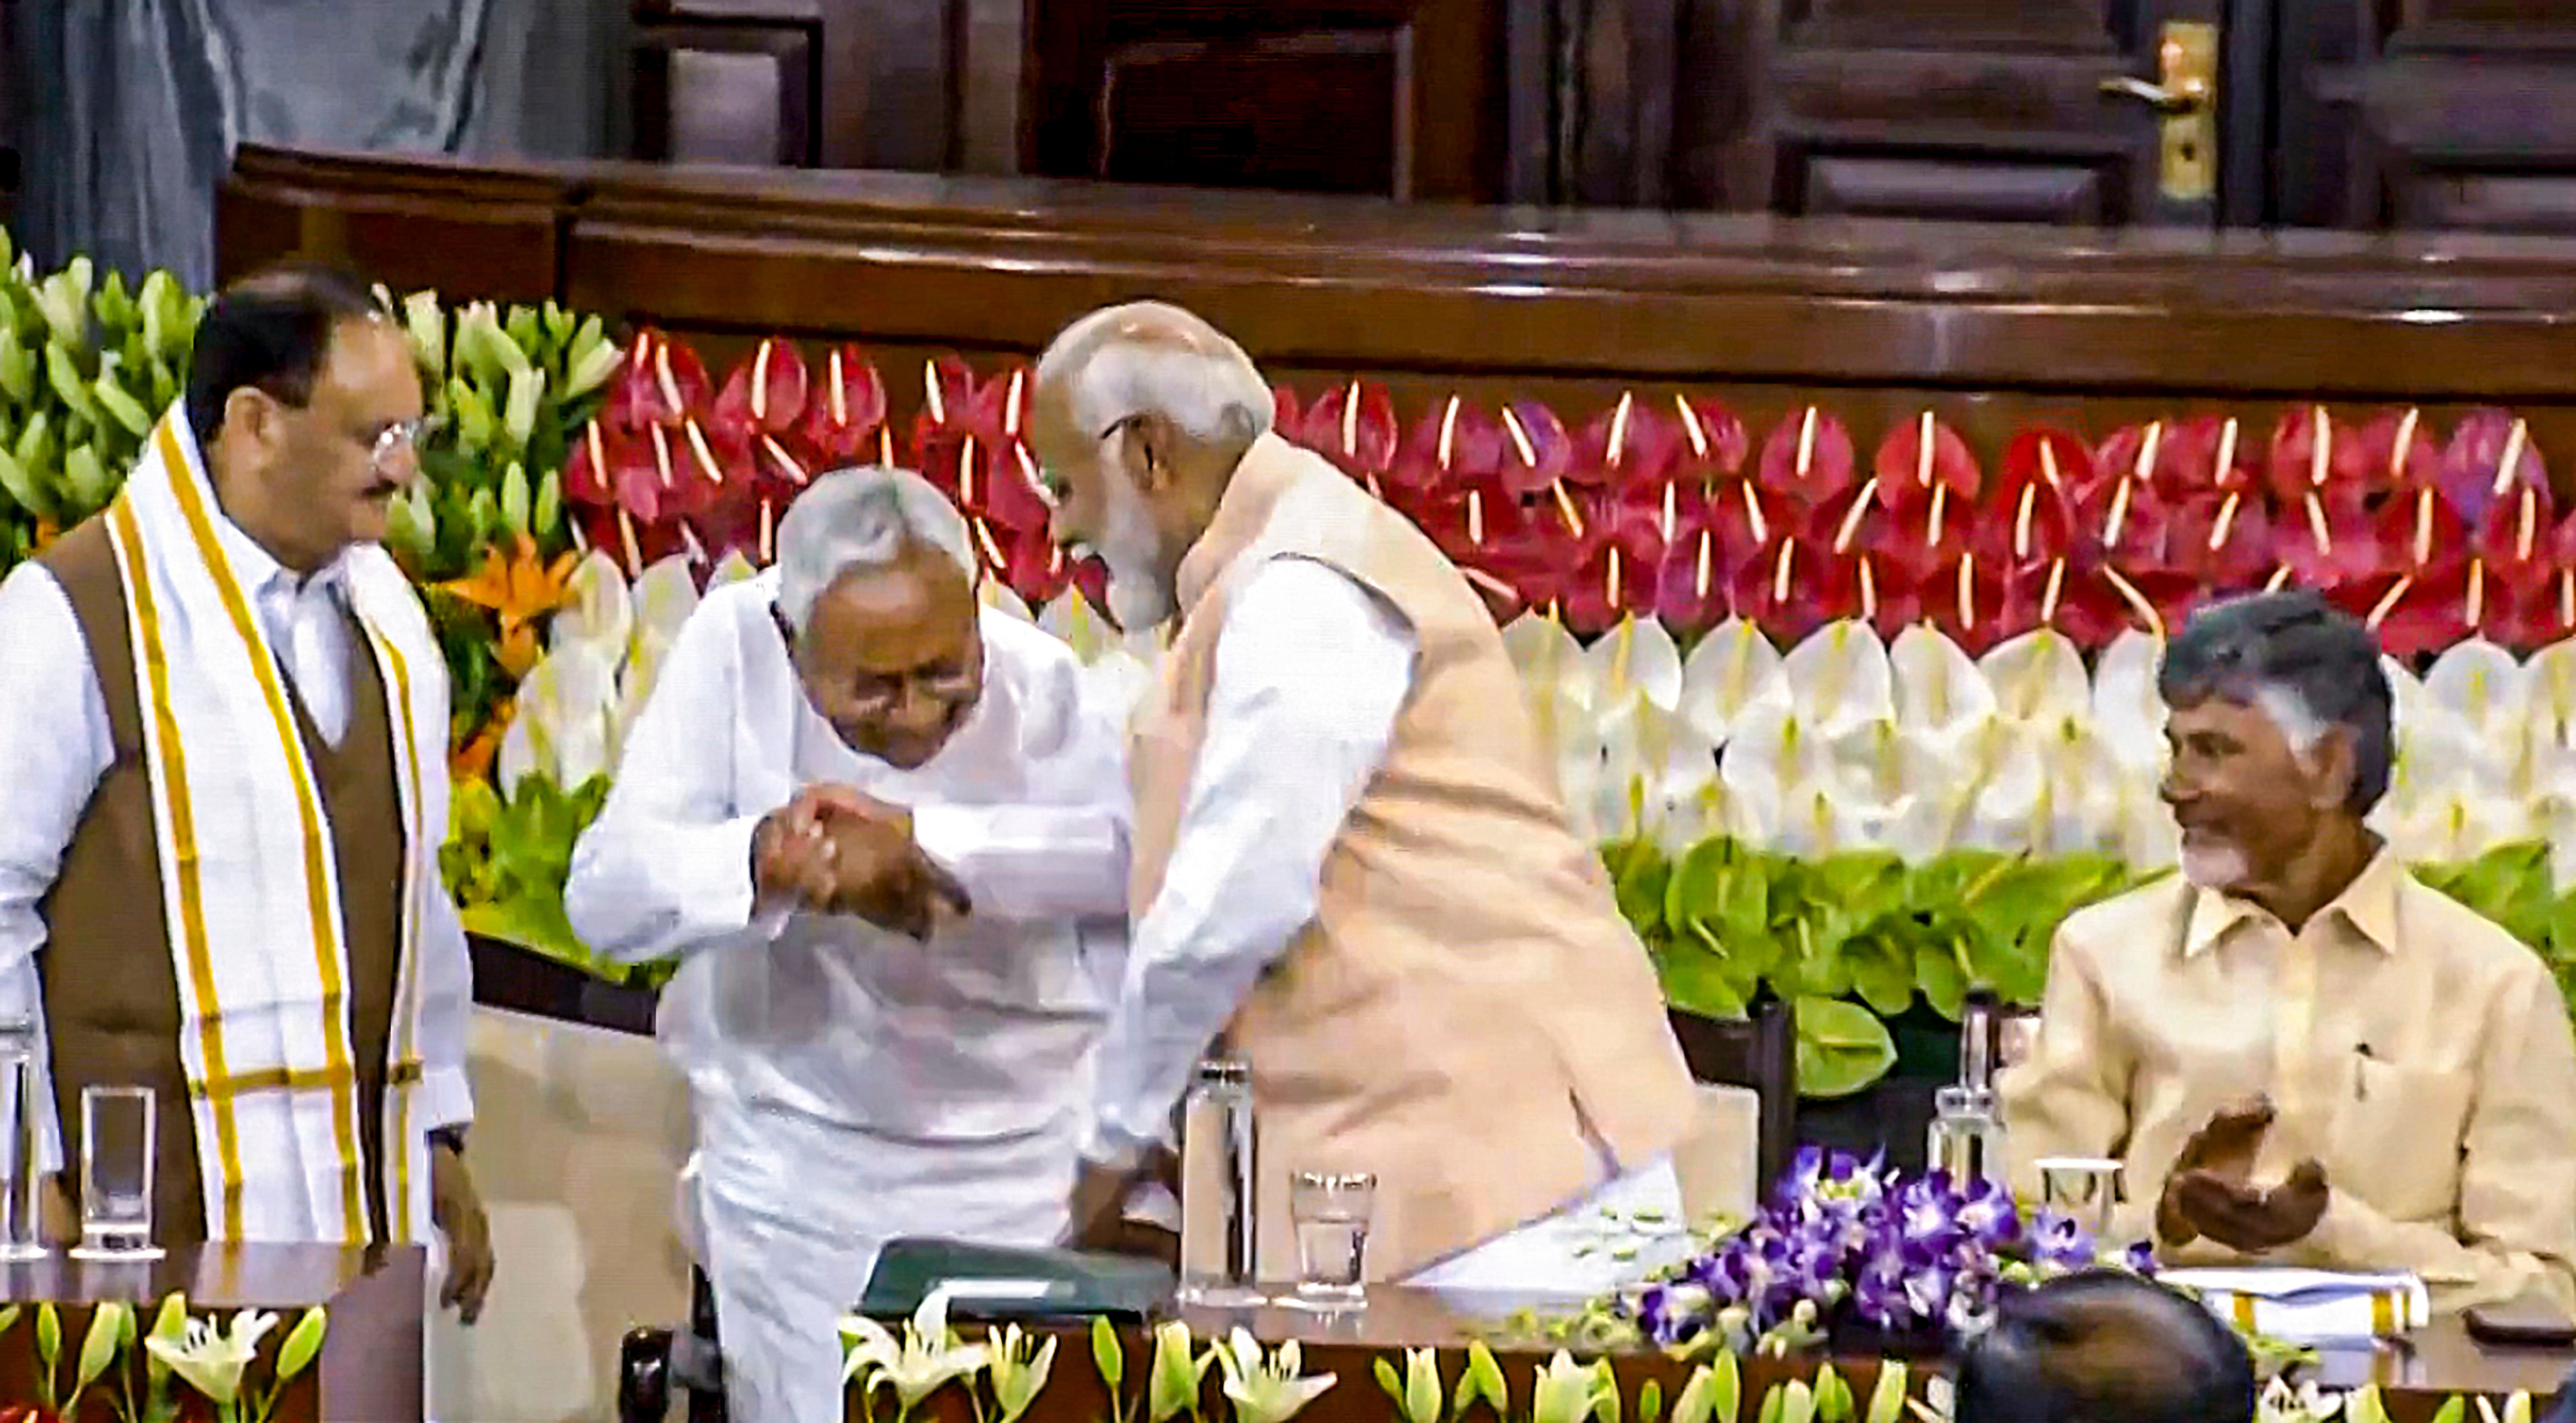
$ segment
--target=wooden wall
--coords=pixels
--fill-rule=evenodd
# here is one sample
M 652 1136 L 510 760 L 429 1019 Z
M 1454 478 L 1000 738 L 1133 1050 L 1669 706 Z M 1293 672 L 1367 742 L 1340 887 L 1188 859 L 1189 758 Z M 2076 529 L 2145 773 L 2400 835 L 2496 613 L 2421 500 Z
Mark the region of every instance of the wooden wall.
M 921 359 L 951 349 L 986 358 L 1027 356 L 1084 309 L 1147 294 L 1189 303 L 1239 337 L 1276 378 L 1313 385 L 1364 374 L 1393 385 L 1408 417 L 1449 390 L 1554 400 L 1569 417 L 1607 405 L 1623 387 L 1706 389 L 1733 402 L 1755 428 L 1810 400 L 1841 412 L 1866 450 L 1889 424 L 1932 407 L 1990 459 L 2014 426 L 2059 420 L 2096 438 L 2129 419 L 2219 409 L 2270 422 L 2282 404 L 2324 399 L 2336 406 L 2508 404 L 2531 417 L 2545 453 L 2576 451 L 2576 244 L 2529 238 L 2161 234 L 2087 238 L 2040 229 L 1497 209 L 881 173 L 751 173 L 620 165 L 508 170 L 245 149 L 221 203 L 218 244 L 228 273 L 295 251 L 348 255 L 394 284 L 465 297 L 562 300 L 726 346 L 772 332 L 864 342 L 875 351 L 899 409 L 919 400 Z

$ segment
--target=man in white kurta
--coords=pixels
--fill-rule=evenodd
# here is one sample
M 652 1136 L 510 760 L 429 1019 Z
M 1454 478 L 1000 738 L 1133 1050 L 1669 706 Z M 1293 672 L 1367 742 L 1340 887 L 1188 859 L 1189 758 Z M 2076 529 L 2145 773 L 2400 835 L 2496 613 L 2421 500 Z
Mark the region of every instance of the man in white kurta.
M 1061 1234 L 1091 1053 L 1123 960 L 1124 826 L 1117 713 L 1088 707 L 1071 650 L 1028 623 L 974 606 L 966 530 L 943 496 L 916 475 L 878 468 L 818 479 L 781 520 L 779 568 L 710 593 L 683 630 L 626 742 L 614 792 L 577 851 L 567 908 L 586 942 L 625 962 L 679 954 L 684 961 L 663 1002 L 661 1031 L 691 1082 L 700 1139 L 685 1193 L 716 1298 L 733 1416 L 744 1423 L 821 1423 L 841 1417 L 836 1320 L 859 1298 L 880 1245 L 913 1234 L 1045 1246 Z M 904 866 L 883 894 L 850 884 L 824 905 L 759 888 L 799 836 L 836 823 L 844 800 L 907 811 L 918 887 L 966 904 L 903 903 Z M 843 842 L 844 880 L 858 850 Z

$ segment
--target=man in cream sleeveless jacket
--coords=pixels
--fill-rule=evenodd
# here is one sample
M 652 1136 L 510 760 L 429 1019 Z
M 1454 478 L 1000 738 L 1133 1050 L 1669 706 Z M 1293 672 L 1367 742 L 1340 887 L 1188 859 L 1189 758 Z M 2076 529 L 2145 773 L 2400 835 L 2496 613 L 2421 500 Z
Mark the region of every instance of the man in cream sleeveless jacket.
M 1181 618 L 1171 651 L 1131 730 L 1133 936 L 1124 987 L 1103 1043 L 1073 1211 L 1077 1240 L 1114 1230 L 1122 1189 L 1159 1146 L 1195 1062 L 1215 1046 L 1251 1065 L 1259 1147 L 1260 1270 L 1266 1280 L 1296 1275 L 1286 1185 L 1298 1171 L 1373 1172 L 1378 1181 L 1365 1275 L 1441 1288 L 1587 1293 L 1619 1283 L 1610 1252 L 1585 1248 L 1603 1209 L 1681 1213 L 1671 1154 L 1687 1128 L 1693 1091 L 1645 952 L 1620 917 L 1594 852 L 1574 831 L 1498 632 L 1467 581 L 1420 531 L 1316 457 L 1273 436 L 1270 387 L 1237 345 L 1186 311 L 1151 303 L 1103 309 L 1068 327 L 1039 363 L 1029 435 L 1056 502 L 1056 537 L 1097 550 L 1111 567 L 1111 614 L 1130 628 Z

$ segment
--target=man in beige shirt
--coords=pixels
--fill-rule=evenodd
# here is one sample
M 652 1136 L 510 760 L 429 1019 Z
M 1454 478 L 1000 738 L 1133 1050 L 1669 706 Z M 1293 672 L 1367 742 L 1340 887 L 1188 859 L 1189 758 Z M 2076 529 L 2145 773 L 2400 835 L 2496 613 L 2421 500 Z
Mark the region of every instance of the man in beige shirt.
M 2167 647 L 2159 678 L 2171 759 L 2163 791 L 2182 833 L 2182 874 L 2072 915 L 2058 930 L 2036 1046 L 2000 1083 L 2017 1182 L 2029 1190 L 2041 1157 L 2113 1157 L 2125 1162 L 2122 1239 L 2151 1235 L 2167 1263 L 2276 1263 L 2416 1272 L 2444 1310 L 2538 1292 L 2576 1310 L 2576 1054 L 2561 993 L 2540 959 L 2499 927 L 2415 880 L 2363 821 L 2390 778 L 2392 697 L 2370 632 L 2308 592 L 2242 598 L 2203 609 Z

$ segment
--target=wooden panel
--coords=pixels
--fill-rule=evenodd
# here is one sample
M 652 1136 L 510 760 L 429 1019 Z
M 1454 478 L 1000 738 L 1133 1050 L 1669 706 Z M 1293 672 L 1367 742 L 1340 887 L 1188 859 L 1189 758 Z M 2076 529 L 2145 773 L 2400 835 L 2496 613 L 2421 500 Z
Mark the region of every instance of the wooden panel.
M 2283 8 L 2282 138 L 2276 209 L 2285 220 L 2362 227 L 2576 233 L 2576 0 L 2312 0 Z
M 1054 182 L 791 171 L 756 173 L 593 165 L 554 188 L 565 233 L 562 300 L 701 339 L 711 360 L 731 360 L 765 332 L 863 342 L 875 354 L 899 413 L 920 400 L 922 362 L 944 350 L 992 361 L 1033 355 L 1065 321 L 1099 304 L 1150 294 L 1191 304 L 1243 341 L 1274 377 L 1312 390 L 1360 373 L 1388 384 L 1409 416 L 1455 392 L 1548 400 L 1577 415 L 1606 409 L 1625 387 L 1659 399 L 1682 387 L 1728 400 L 1759 430 L 1808 401 L 1835 409 L 1866 445 L 1923 409 L 1936 410 L 1989 459 L 2020 423 L 2045 419 L 2098 437 L 2128 421 L 2209 410 L 2241 414 L 2267 430 L 2283 404 L 2323 399 L 2350 416 L 2384 405 L 2420 404 L 2443 421 L 2467 404 L 2508 403 L 2530 418 L 2545 451 L 2576 450 L 2576 329 L 2555 316 L 2576 279 L 2576 243 L 2528 238 L 2154 232 L 2070 237 L 2044 229 L 1735 216 L 1513 210 Z M 427 221 L 437 172 L 456 174 L 454 209 L 486 208 L 481 192 L 542 181 L 444 165 L 315 160 L 246 148 L 228 198 L 227 265 L 293 250 L 297 213 L 316 207 L 350 211 L 353 231 L 396 192 Z M 453 299 L 496 294 L 432 244 L 408 243 L 374 258 L 389 283 L 435 283 Z
M 542 300 L 559 289 L 562 226 L 569 216 L 571 191 L 584 170 L 573 165 L 525 164 L 508 168 L 478 168 L 444 161 L 244 149 L 246 157 L 218 194 L 216 217 L 217 277 L 227 282 L 273 257 L 295 253 L 349 261 L 404 286 L 506 301 Z
M 1674 120 L 1681 201 L 1725 208 L 2082 225 L 2214 221 L 2216 200 L 2175 200 L 2159 192 L 2157 117 L 2139 100 L 2104 94 L 2106 77 L 2159 78 L 2156 51 L 2165 21 L 2215 19 L 2215 0 L 1688 0 L 1677 46 L 1687 55 Z
M 1260 9 L 1177 0 L 1045 0 L 1031 8 L 1026 160 L 1035 173 L 1141 182 L 1429 197 L 1471 197 L 1498 192 L 1505 132 L 1500 24 L 1488 0 L 1296 0 Z
M 635 156 L 643 160 L 759 166 L 812 166 L 821 160 L 821 133 L 816 97 L 820 84 L 820 24 L 808 18 L 758 18 L 737 21 L 677 16 L 635 27 L 631 127 Z

